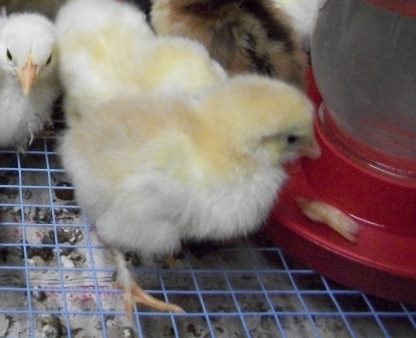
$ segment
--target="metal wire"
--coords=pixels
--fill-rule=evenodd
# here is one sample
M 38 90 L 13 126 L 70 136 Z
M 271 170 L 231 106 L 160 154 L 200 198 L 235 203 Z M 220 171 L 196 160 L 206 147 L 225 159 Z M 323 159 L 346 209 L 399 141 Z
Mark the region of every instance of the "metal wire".
M 56 136 L 52 133 L 36 141 L 24 155 L 7 150 L 0 150 L 0 218 L 2 234 L 0 240 L 0 337 L 258 337 L 416 337 L 416 306 L 388 302 L 336 284 L 288 258 L 280 249 L 256 237 L 251 239 L 220 246 L 202 246 L 198 250 L 188 249 L 178 261 L 176 269 L 168 269 L 159 258 L 140 258 L 131 253 L 125 254 L 131 269 L 147 291 L 156 296 L 179 304 L 187 310 L 186 314 L 157 313 L 139 307 L 135 308 L 133 319 L 129 321 L 124 310 L 121 292 L 111 283 L 115 270 L 106 250 L 96 237 L 94 227 L 89 224 L 82 211 L 73 200 L 74 187 L 70 186 L 55 149 Z

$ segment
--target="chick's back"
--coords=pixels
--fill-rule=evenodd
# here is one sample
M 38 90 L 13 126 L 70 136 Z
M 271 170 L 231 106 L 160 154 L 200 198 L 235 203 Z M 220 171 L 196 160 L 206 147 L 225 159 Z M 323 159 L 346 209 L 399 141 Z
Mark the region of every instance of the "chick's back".
M 179 118 L 186 108 L 181 102 L 168 103 L 153 95 L 142 94 L 134 97 L 119 98 L 105 103 L 99 107 L 99 117 L 93 114 L 86 116 L 72 127 L 68 132 L 66 139 L 70 141 L 78 152 L 79 158 L 84 158 L 87 165 L 87 170 L 110 184 L 118 184 L 129 175 L 139 172 L 141 168 L 150 169 L 149 165 L 156 169 L 158 152 L 153 151 L 146 154 L 146 148 L 160 141 L 160 149 L 164 145 L 163 140 L 169 136 L 172 147 L 177 147 L 176 154 L 179 158 L 180 151 L 179 142 L 174 142 L 176 136 L 178 140 L 184 136 L 184 127 Z M 176 112 L 174 116 L 168 114 L 172 111 Z M 95 161 L 88 160 L 95 155 Z
M 77 188 L 77 201 L 86 209 L 88 214 L 97 225 L 98 232 L 103 240 L 117 247 L 129 248 L 146 252 L 170 253 L 179 248 L 182 236 L 178 221 L 187 202 L 189 187 L 175 179 L 173 173 L 182 163 L 186 145 L 184 127 L 179 116 L 184 108 L 180 103 L 174 104 L 175 118 L 164 113 L 171 112 L 168 105 L 161 109 L 161 101 L 153 97 L 137 97 L 109 102 L 99 109 L 100 120 L 88 115 L 73 125 L 64 137 L 61 149 L 64 165 L 71 176 Z M 114 240 L 115 229 L 120 223 L 119 234 Z

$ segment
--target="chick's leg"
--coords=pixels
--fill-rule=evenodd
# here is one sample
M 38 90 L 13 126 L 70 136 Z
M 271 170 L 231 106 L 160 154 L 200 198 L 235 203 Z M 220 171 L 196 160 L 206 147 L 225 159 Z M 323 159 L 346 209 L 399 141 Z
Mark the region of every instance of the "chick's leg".
M 128 317 L 132 318 L 134 304 L 137 303 L 147 306 L 158 311 L 167 312 L 184 313 L 185 311 L 180 307 L 174 304 L 170 304 L 157 299 L 147 293 L 136 283 L 128 269 L 122 253 L 115 249 L 111 248 L 111 250 L 117 270 L 117 284 L 124 292 L 124 301 Z
M 169 255 L 167 259 L 167 264 L 170 269 L 175 269 L 177 264 L 177 260 L 175 256 L 172 254 L 173 255 Z
M 324 202 L 316 200 L 310 200 L 303 198 L 297 198 L 296 202 L 302 211 L 304 215 L 313 221 L 322 223 L 330 227 L 342 236 L 352 242 L 356 242 L 357 238 L 358 230 L 358 224 L 352 219 L 347 215 L 338 209 Z

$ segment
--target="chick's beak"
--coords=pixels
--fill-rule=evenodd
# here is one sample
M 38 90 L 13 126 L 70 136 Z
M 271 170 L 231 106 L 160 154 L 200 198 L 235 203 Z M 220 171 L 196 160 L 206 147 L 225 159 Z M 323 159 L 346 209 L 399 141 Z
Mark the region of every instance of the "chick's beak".
M 304 147 L 300 153 L 301 156 L 305 156 L 310 158 L 312 159 L 316 159 L 320 157 L 321 153 L 321 151 L 318 143 L 316 139 L 314 138 L 309 144 Z
M 38 66 L 33 64 L 31 57 L 29 57 L 25 65 L 19 70 L 18 75 L 23 92 L 26 96 L 30 93 L 33 86 L 37 79 L 39 72 L 39 68 Z

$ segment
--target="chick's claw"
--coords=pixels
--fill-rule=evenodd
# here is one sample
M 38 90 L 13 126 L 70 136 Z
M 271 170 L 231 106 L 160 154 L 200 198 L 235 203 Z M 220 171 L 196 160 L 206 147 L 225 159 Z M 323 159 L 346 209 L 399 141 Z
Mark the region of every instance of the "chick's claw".
M 322 223 L 329 226 L 339 234 L 351 242 L 356 242 L 359 229 L 358 224 L 350 217 L 338 209 L 322 201 L 314 200 L 310 200 L 300 197 L 296 198 L 296 202 L 302 211 L 304 215 L 313 221 Z

